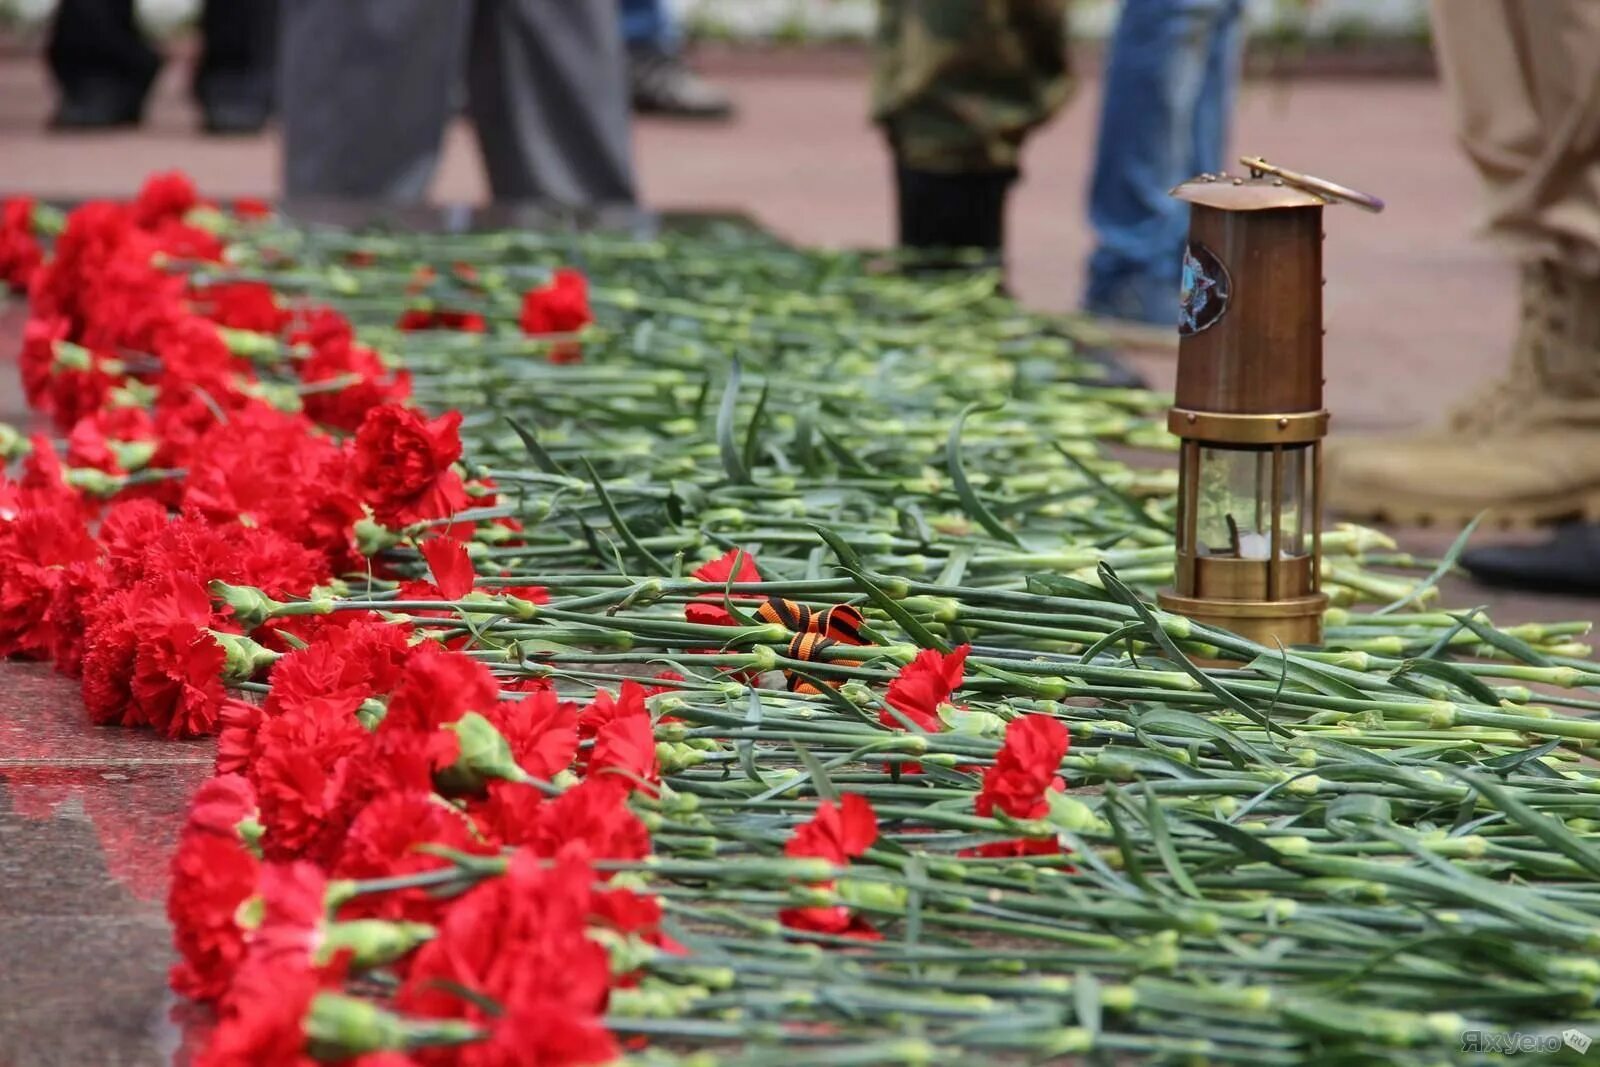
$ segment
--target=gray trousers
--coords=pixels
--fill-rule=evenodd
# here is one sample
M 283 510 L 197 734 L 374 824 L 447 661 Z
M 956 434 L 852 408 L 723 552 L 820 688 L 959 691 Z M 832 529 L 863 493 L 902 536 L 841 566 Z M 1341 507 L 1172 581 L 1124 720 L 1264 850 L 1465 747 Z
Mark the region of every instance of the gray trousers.
M 291 198 L 358 198 L 405 202 L 424 198 L 464 74 L 467 101 L 496 200 L 551 200 L 576 207 L 634 202 L 625 55 L 614 0 L 284 0 L 280 56 L 280 95 L 286 194 Z

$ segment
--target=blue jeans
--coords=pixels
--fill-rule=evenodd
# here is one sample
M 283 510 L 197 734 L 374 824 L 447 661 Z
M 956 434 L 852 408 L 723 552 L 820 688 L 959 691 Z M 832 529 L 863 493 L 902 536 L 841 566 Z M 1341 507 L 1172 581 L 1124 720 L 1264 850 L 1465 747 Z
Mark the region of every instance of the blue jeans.
M 650 48 L 665 52 L 675 51 L 679 43 L 676 25 L 666 7 L 666 0 L 620 0 L 620 14 L 623 39 L 630 49 Z
M 1197 174 L 1222 170 L 1228 120 L 1239 67 L 1242 0 L 1126 0 L 1109 49 L 1099 136 L 1090 192 L 1089 215 L 1098 242 L 1091 256 L 1085 306 L 1090 312 L 1162 325 L 1176 325 L 1182 256 L 1188 225 L 1188 205 L 1169 197 L 1169 189 Z

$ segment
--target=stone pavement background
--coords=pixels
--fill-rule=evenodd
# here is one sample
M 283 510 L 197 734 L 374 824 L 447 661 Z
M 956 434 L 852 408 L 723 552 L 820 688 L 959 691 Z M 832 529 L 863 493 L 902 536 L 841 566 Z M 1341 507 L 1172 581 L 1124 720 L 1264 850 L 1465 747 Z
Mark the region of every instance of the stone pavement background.
M 0 977 L 0 1067 L 170 1063 L 183 1038 L 181 1010 L 164 990 L 166 936 L 159 903 L 165 863 L 186 797 L 210 762 L 206 743 L 178 747 L 134 732 L 90 727 L 78 707 L 75 686 L 38 665 L 0 663 Z M 1390 204 L 1381 218 L 1342 208 L 1329 213 L 1327 250 L 1328 392 L 1338 430 L 1404 426 L 1421 422 L 1495 370 L 1507 350 L 1515 312 L 1512 270 L 1471 237 L 1475 180 L 1453 145 L 1446 105 L 1437 86 L 1425 79 L 1251 83 L 1239 101 L 1236 148 L 1376 193 Z M 733 89 L 742 111 L 725 127 L 642 121 L 635 137 L 644 198 L 652 207 L 741 209 L 796 242 L 877 246 L 891 240 L 886 154 L 865 118 L 865 66 L 858 55 L 788 56 L 729 52 L 708 71 Z M 134 133 L 62 136 L 42 131 L 52 98 L 39 60 L 0 45 L 0 191 L 62 197 L 125 196 L 151 171 L 182 166 L 210 196 L 275 195 L 277 138 L 202 139 L 183 91 L 186 70 L 171 63 L 160 82 L 146 127 Z M 1082 210 L 1098 105 L 1092 77 L 1061 119 L 1034 142 L 1011 214 L 1013 285 L 1024 302 L 1064 312 L 1075 306 L 1090 241 Z M 1454 606 L 1485 604 L 1500 622 L 1597 618 L 1596 602 L 1498 594 L 1455 581 L 1446 593 Z M 441 201 L 483 201 L 488 194 L 466 128 L 450 132 L 434 195 Z M 0 311 L 0 421 L 26 418 L 12 361 L 22 318 L 16 305 Z M 1407 549 L 1438 554 L 1452 538 L 1444 531 L 1400 531 Z M 1172 359 L 1150 355 L 1137 360 L 1158 386 L 1171 384 Z

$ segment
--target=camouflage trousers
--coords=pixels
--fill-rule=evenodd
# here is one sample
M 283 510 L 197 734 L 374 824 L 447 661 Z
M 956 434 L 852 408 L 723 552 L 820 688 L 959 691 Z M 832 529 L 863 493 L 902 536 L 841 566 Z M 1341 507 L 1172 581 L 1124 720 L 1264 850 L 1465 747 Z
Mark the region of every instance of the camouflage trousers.
M 1066 0 L 881 0 L 874 66 L 873 119 L 884 127 L 898 162 L 911 168 L 939 172 L 1015 170 L 1024 138 L 1058 111 L 1071 91 L 1066 50 Z

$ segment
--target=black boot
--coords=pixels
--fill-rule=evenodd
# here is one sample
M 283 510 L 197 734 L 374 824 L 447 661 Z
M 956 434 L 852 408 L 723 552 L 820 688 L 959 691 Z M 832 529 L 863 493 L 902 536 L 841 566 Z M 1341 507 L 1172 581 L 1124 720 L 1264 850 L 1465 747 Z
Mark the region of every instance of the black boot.
M 1550 540 L 1538 545 L 1503 545 L 1470 550 L 1461 554 L 1460 563 L 1475 579 L 1486 584 L 1537 592 L 1591 596 L 1600 594 L 1600 525 L 1574 522 L 1559 526 Z
M 133 0 L 61 0 L 52 23 L 46 57 L 60 92 L 60 102 L 50 121 L 54 128 L 76 130 L 118 127 L 137 124 L 141 117 L 146 94 L 160 67 L 160 57 L 145 40 L 135 20 Z
M 996 266 L 1002 262 L 1004 238 L 1004 213 L 1006 196 L 1017 175 L 1015 169 L 948 173 L 919 170 L 898 163 L 895 170 L 899 241 L 904 248 L 937 250 L 976 249 L 989 255 L 974 260 L 952 257 L 945 261 L 951 269 L 978 265 Z M 927 265 L 933 266 L 941 257 L 930 257 Z
M 250 134 L 261 131 L 272 114 L 278 26 L 278 0 L 205 0 L 200 22 L 204 48 L 194 77 L 194 94 L 202 109 L 204 132 L 223 135 Z

